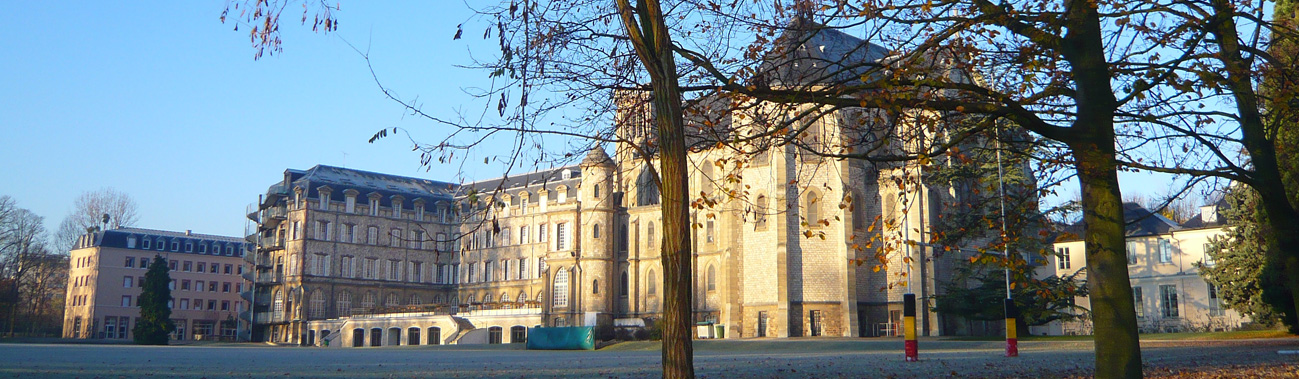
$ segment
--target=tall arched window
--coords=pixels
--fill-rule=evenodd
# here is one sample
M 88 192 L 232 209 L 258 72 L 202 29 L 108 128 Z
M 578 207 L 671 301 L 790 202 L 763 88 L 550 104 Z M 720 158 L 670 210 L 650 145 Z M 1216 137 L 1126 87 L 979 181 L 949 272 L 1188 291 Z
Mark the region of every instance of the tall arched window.
M 819 210 L 821 207 L 821 201 L 819 193 L 815 191 L 808 191 L 805 197 L 805 203 L 804 208 L 806 221 L 809 227 L 816 227 L 820 225 L 821 216 Z
M 317 290 L 312 293 L 309 299 L 309 310 L 308 308 L 309 317 L 313 319 L 320 319 L 325 317 L 325 297 L 322 290 Z
M 620 284 L 620 296 L 629 296 L 629 279 L 628 274 L 625 270 L 621 275 Z
M 656 281 L 655 271 L 651 268 L 647 273 L 647 281 L 646 286 L 647 290 L 646 291 L 648 295 L 656 295 L 657 286 Z
M 766 227 L 767 215 L 769 211 L 769 199 L 764 195 L 760 194 L 756 199 L 754 220 L 757 227 Z
M 563 268 L 559 268 L 555 276 L 553 287 L 554 307 L 568 307 L 569 277 L 568 269 Z
M 342 291 L 337 294 L 337 300 L 336 300 L 338 316 L 342 317 L 351 315 L 351 305 L 350 292 L 346 291 Z
M 526 292 L 521 292 L 518 294 L 517 301 L 519 303 L 525 303 L 527 300 L 527 296 Z
M 657 182 L 649 169 L 644 169 L 639 173 L 636 183 L 637 195 L 637 205 L 643 206 L 659 204 L 659 191 Z
M 390 293 L 386 296 L 384 306 L 389 307 L 394 307 L 399 305 L 399 300 L 398 296 L 394 293 Z
M 423 302 L 421 298 L 418 294 L 411 294 L 409 297 L 408 301 L 408 305 L 421 305 L 424 303 Z
M 706 276 L 706 285 L 707 291 L 716 291 L 716 267 L 710 264 L 707 269 Z
M 493 295 L 489 293 L 488 293 L 484 295 L 483 299 L 483 303 L 492 303 L 493 301 Z
M 283 315 L 285 309 L 284 296 L 283 292 L 277 289 L 273 295 L 273 311 L 275 315 Z
M 597 279 L 593 279 L 592 284 L 592 293 L 595 294 L 599 294 L 599 280 Z
M 649 222 L 647 226 L 648 246 L 652 248 L 656 246 L 658 242 L 656 238 L 655 225 L 653 222 Z
M 594 224 L 592 227 L 592 237 L 596 239 L 600 239 L 600 224 Z
M 373 292 L 366 292 L 362 299 L 361 303 L 361 307 L 367 310 L 371 309 L 375 306 L 376 302 L 376 297 Z

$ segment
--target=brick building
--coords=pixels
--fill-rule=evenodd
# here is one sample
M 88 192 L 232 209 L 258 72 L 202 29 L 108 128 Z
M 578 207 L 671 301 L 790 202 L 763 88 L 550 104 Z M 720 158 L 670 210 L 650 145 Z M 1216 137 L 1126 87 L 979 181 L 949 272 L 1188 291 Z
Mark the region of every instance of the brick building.
M 169 304 L 172 309 L 171 317 L 177 326 L 171 337 L 176 340 L 199 339 L 238 339 L 241 328 L 237 321 L 237 313 L 246 309 L 246 302 L 239 297 L 246 285 L 243 279 L 245 264 L 242 258 L 248 245 L 240 238 L 134 228 L 122 228 L 83 235 L 70 253 L 70 266 L 63 334 L 65 338 L 133 339 L 131 330 L 139 318 L 139 296 L 147 267 L 156 255 L 168 260 L 173 300 Z

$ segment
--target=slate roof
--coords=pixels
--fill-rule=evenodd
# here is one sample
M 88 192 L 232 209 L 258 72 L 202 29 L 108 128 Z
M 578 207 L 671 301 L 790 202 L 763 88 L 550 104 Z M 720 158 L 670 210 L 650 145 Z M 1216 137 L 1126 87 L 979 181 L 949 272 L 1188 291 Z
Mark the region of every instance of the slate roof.
M 1184 229 L 1185 227 L 1161 215 L 1152 212 L 1137 203 L 1124 202 L 1125 236 L 1132 237 L 1167 234 Z M 1071 225 L 1063 226 L 1060 235 L 1069 237 L 1057 242 L 1077 241 L 1082 239 L 1085 226 L 1082 221 Z
M 345 168 L 323 165 L 317 165 L 307 170 L 298 178 L 292 179 L 291 172 L 286 171 L 292 180 L 292 187 L 304 187 L 307 197 L 318 197 L 318 188 L 326 184 L 332 189 L 331 196 L 335 199 L 343 199 L 344 190 L 352 189 L 359 192 L 358 198 L 365 200 L 370 193 L 379 193 L 382 206 L 391 206 L 392 195 L 401 195 L 404 199 L 403 203 L 409 208 L 413 208 L 413 200 L 422 199 L 430 203 L 441 200 L 451 201 L 459 185 L 451 183 Z
M 1125 232 L 1125 236 L 1131 237 L 1136 236 L 1144 236 L 1170 233 L 1181 228 L 1177 223 L 1161 215 L 1151 212 L 1139 204 L 1130 202 L 1124 202 L 1124 218 L 1126 223 Z
M 535 195 L 540 190 L 544 188 L 548 191 L 548 199 L 553 200 L 557 198 L 556 188 L 563 185 L 569 188 L 576 188 L 581 180 L 581 171 L 579 166 L 565 166 L 562 167 L 479 181 L 467 184 L 461 187 L 458 196 L 467 195 L 472 189 L 482 193 L 488 193 L 495 191 L 498 187 L 508 194 L 514 195 L 521 191 L 525 190 Z M 511 197 L 511 205 L 517 205 L 519 198 Z M 568 179 L 564 179 L 564 171 L 568 171 Z M 589 154 L 587 159 L 591 159 Z
M 268 194 L 289 193 L 288 188 L 303 187 L 307 197 L 317 197 L 320 186 L 328 185 L 332 191 L 331 198 L 341 200 L 348 189 L 357 190 L 359 199 L 368 199 L 369 193 L 380 193 L 380 206 L 392 206 L 392 195 L 401 195 L 404 207 L 413 208 L 414 199 L 422 199 L 430 204 L 439 201 L 452 201 L 456 198 L 466 196 L 473 191 L 488 193 L 500 188 L 512 194 L 524 189 L 534 194 L 542 188 L 549 190 L 549 199 L 557 198 L 556 188 L 562 184 L 573 189 L 580 183 L 581 171 L 578 165 L 574 165 L 461 184 L 387 174 L 325 165 L 318 165 L 306 170 L 286 169 L 285 176 L 288 185 L 281 181 L 268 187 Z M 584 163 L 606 161 L 610 165 L 614 161 L 602 150 L 597 148 L 588 154 Z M 266 202 L 272 201 L 273 196 L 267 196 Z M 511 201 L 517 203 L 517 198 Z
M 1216 214 L 1216 219 L 1210 222 L 1205 222 L 1203 219 L 1204 214 L 1202 213 L 1197 214 L 1183 224 L 1183 228 L 1188 229 L 1195 229 L 1218 228 L 1226 225 L 1226 221 L 1225 217 L 1222 213 L 1223 210 L 1231 208 L 1230 204 L 1224 199 L 1214 204 Z
M 232 247 L 232 256 L 242 257 L 249 245 L 242 238 L 234 237 L 148 229 L 126 227 L 103 232 L 103 236 L 96 242 L 96 246 L 151 251 L 161 253 L 177 253 L 203 255 L 224 255 L 224 247 L 228 246 Z M 160 249 L 156 243 L 152 244 L 147 250 L 143 246 L 143 241 L 146 237 L 149 241 L 158 240 L 167 243 L 174 241 L 178 242 L 178 250 L 172 250 L 169 244 Z M 128 240 L 130 236 L 135 236 L 139 239 L 134 247 L 129 247 Z M 193 242 L 193 251 L 185 251 L 185 242 Z M 207 252 L 201 252 L 200 245 L 217 246 L 212 249 L 206 249 Z
M 873 66 L 867 63 L 879 61 L 887 56 L 888 50 L 833 28 L 797 16 L 776 41 L 772 49 L 765 58 L 756 80 L 772 86 L 797 86 L 801 85 L 847 83 L 857 80 Z

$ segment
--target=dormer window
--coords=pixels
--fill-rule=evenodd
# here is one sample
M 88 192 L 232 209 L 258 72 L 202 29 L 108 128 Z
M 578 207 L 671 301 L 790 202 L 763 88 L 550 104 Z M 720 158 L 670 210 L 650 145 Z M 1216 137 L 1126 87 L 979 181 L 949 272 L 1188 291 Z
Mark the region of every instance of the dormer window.
M 420 221 L 424 221 L 425 206 L 425 202 L 421 199 L 417 199 L 414 204 L 415 220 Z
M 567 187 L 561 186 L 557 188 L 557 203 L 560 204 L 566 203 L 567 199 Z
M 377 193 L 372 193 L 369 197 L 369 214 L 372 216 L 378 216 L 379 212 L 379 203 L 380 195 Z
M 143 238 L 145 239 L 142 239 L 142 244 L 141 248 L 144 249 L 150 249 L 151 247 L 151 239 L 147 238 Z
M 527 215 L 527 210 L 529 203 L 529 197 L 526 195 L 521 195 L 519 205 L 520 203 L 519 210 L 520 215 Z
M 345 199 L 345 213 L 355 213 L 356 198 L 359 193 L 353 189 L 348 189 L 344 191 Z
M 320 210 L 329 210 L 329 206 L 331 199 L 332 190 L 327 186 L 323 186 L 317 189 L 318 193 L 319 207 Z
M 398 195 L 395 195 L 390 198 L 393 211 L 392 217 L 399 218 L 403 218 L 403 208 L 404 198 Z
M 171 251 L 179 251 L 179 247 L 180 247 L 179 241 L 173 240 L 171 243 Z
M 127 240 L 127 248 L 135 248 L 136 246 L 137 241 L 136 237 L 132 236 L 129 236 Z

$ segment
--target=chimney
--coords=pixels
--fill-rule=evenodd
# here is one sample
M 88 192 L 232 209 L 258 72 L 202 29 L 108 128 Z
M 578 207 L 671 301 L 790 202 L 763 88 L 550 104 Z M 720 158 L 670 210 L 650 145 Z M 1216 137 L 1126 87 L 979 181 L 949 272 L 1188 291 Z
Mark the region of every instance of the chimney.
M 188 236 L 192 235 L 192 230 L 187 230 L 185 234 Z
M 1202 221 L 1207 224 L 1212 223 L 1218 222 L 1217 207 L 1216 205 L 1211 204 L 1209 205 L 1205 205 L 1200 207 L 1200 216 Z

